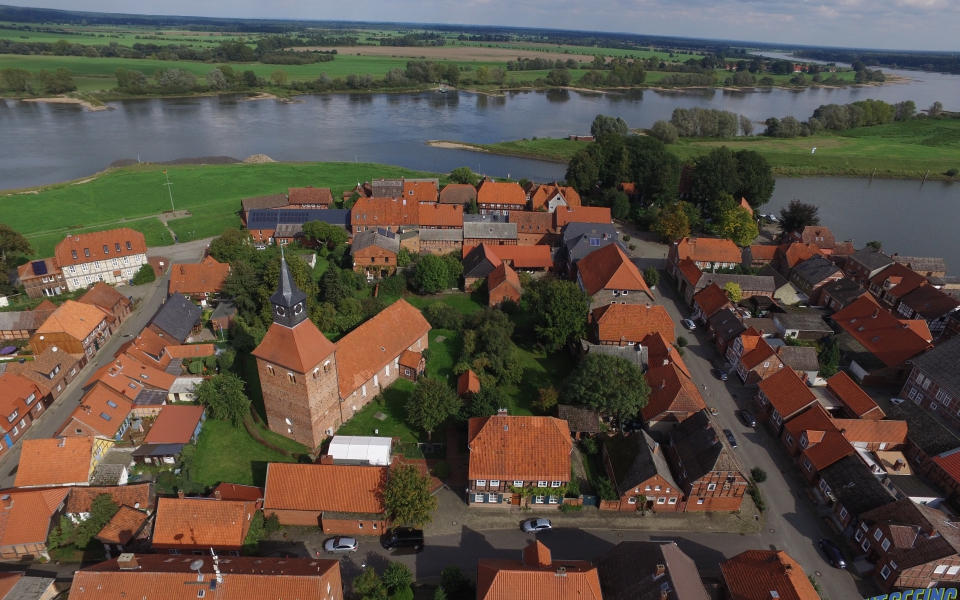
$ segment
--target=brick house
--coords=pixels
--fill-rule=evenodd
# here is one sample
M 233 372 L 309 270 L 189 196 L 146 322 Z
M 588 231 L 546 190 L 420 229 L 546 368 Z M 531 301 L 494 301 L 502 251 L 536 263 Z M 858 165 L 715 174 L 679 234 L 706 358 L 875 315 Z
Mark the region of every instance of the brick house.
M 801 473 L 811 485 L 818 480 L 819 472 L 834 464 L 844 458 L 855 454 L 855 449 L 839 431 L 825 431 L 818 441 L 808 436 L 808 445 L 801 450 L 797 460 Z
M 798 457 L 802 450 L 811 444 L 821 441 L 824 434 L 830 431 L 839 431 L 829 414 L 819 402 L 814 402 L 790 419 L 784 422 L 779 435 L 780 440 L 792 458 Z
M 477 190 L 477 202 L 480 215 L 490 214 L 507 216 L 510 211 L 524 211 L 527 206 L 527 195 L 519 184 L 512 182 L 497 182 L 491 179 L 483 179 Z
M 578 560 L 554 560 L 550 549 L 538 541 L 533 541 L 523 549 L 520 560 L 510 559 L 479 559 L 477 571 L 477 600 L 512 600 L 520 594 L 530 593 L 543 600 L 602 600 L 597 568 L 588 561 Z
M 113 439 L 119 441 L 126 432 L 133 420 L 132 411 L 134 405 L 131 400 L 99 382 L 89 389 L 81 399 L 81 403 L 61 427 L 56 436 L 98 436 Z
M 477 282 L 483 280 L 489 276 L 502 262 L 494 251 L 494 247 L 485 243 L 469 249 L 465 248 L 462 261 L 464 284 L 465 289 L 472 289 Z
M 754 348 L 748 352 L 743 353 L 736 364 L 737 373 L 743 383 L 749 387 L 753 387 L 763 380 L 781 371 L 785 366 L 772 346 L 762 337 L 758 337 Z
M 31 348 L 38 354 L 54 346 L 61 351 L 73 354 L 83 354 L 91 358 L 110 336 L 111 331 L 108 322 L 109 314 L 96 306 L 68 300 L 49 316 L 30 339 Z
M 510 223 L 516 223 L 518 230 L 518 244 L 522 246 L 532 246 L 540 244 L 549 246 L 556 245 L 559 241 L 558 229 L 555 225 L 555 215 L 548 212 L 537 212 L 511 211 L 508 218 Z
M 906 421 L 884 420 L 834 419 L 834 424 L 845 438 L 856 448 L 871 452 L 897 450 L 904 448 L 907 442 L 908 426 Z
M 676 512 L 683 506 L 683 497 L 678 485 L 674 481 L 662 448 L 644 430 L 627 436 L 619 433 L 605 440 L 603 445 L 602 456 L 606 473 L 619 497 L 618 501 L 605 501 L 601 503 L 601 510 L 635 511 L 643 509 Z
M 527 497 L 527 505 L 538 508 L 558 506 L 570 477 L 572 444 L 567 423 L 559 419 L 547 417 L 510 416 L 500 414 L 496 416 L 470 419 L 468 431 L 469 460 L 467 493 L 469 506 L 521 506 L 522 497 Z
M 693 310 L 691 318 L 699 321 L 703 324 L 706 324 L 709 318 L 724 308 L 733 309 L 734 307 L 726 292 L 715 283 L 712 283 L 698 292 L 693 297 Z
M 517 245 L 519 237 L 517 223 L 508 221 L 507 215 L 491 214 L 465 214 L 463 229 L 463 246 L 476 246 L 482 244 L 497 245 Z
M 773 262 L 777 249 L 777 245 L 751 245 L 744 248 L 742 252 L 742 265 L 747 268 L 760 268 L 769 265 Z
M 381 535 L 389 525 L 381 494 L 389 476 L 389 467 L 357 465 L 269 463 L 267 471 L 265 494 L 263 507 L 265 516 L 277 515 L 282 525 L 320 526 L 326 534 L 355 535 Z
M 547 246 L 542 245 L 534 246 L 510 245 L 487 245 L 486 250 L 501 261 L 517 271 L 534 272 L 545 272 L 554 268 L 554 264 L 551 249 Z M 471 246 L 464 246 L 464 256 L 472 252 L 476 248 Z
M 749 550 L 720 563 L 720 574 L 721 586 L 724 591 L 723 597 L 732 600 L 766 600 L 781 598 L 788 600 L 818 600 L 820 597 L 798 562 L 782 551 L 772 550 Z
M 828 379 L 826 383 L 826 388 L 830 395 L 840 402 L 842 411 L 851 419 L 879 420 L 885 418 L 885 413 L 867 393 L 842 370 Z
M 709 600 L 710 596 L 701 581 L 696 563 L 672 541 L 623 541 L 592 561 L 599 569 L 601 589 L 605 600 L 659 600 L 665 594 L 673 600 Z
M 310 186 L 299 188 L 288 188 L 288 205 L 291 208 L 306 209 L 329 209 L 333 202 L 332 194 L 330 188 L 315 188 Z
M 876 581 L 885 592 L 894 589 L 926 588 L 938 586 L 950 587 L 960 580 L 960 537 L 947 515 L 934 508 L 915 503 L 907 497 L 863 514 L 854 539 L 866 556 L 867 560 L 875 565 L 873 573 Z
M 464 208 L 458 204 L 425 204 L 420 206 L 419 211 L 419 226 L 421 230 L 428 229 L 457 230 L 463 230 Z
M 425 369 L 425 359 L 422 352 L 415 352 L 408 350 L 401 353 L 398 363 L 398 371 L 403 378 L 416 382 L 423 373 Z
M 960 338 L 952 338 L 929 351 L 913 358 L 910 362 L 912 369 L 899 396 L 912 401 L 928 410 L 938 413 L 955 427 L 960 427 L 960 418 L 956 415 L 960 407 L 960 377 L 957 372 L 960 365 Z
M 865 513 L 891 503 L 895 500 L 877 477 L 858 455 L 854 454 L 843 458 L 819 472 L 819 480 L 814 488 L 817 494 L 829 504 L 832 516 L 841 531 L 849 538 L 854 533 L 847 529 Z
M 654 297 L 638 269 L 617 244 L 612 244 L 588 254 L 578 262 L 576 273 L 576 281 L 581 290 L 592 298 L 591 308 L 601 307 L 612 303 L 627 304 L 639 304 L 655 302 Z
M 21 363 L 13 362 L 7 364 L 6 373 L 21 376 L 35 383 L 42 390 L 49 390 L 49 394 L 52 399 L 56 399 L 74 379 L 79 371 L 87 364 L 87 356 L 70 354 L 55 347 L 50 347 L 35 357 L 33 361 Z
M 81 303 L 96 306 L 108 313 L 108 319 L 112 333 L 130 315 L 132 308 L 132 301 L 113 287 L 98 281 L 81 297 L 77 301 Z
M 928 478 L 947 494 L 950 498 L 954 502 L 960 493 L 960 447 L 943 453 L 937 456 L 931 457 L 932 465 L 927 474 Z
M 768 421 L 775 435 L 780 435 L 784 423 L 796 416 L 804 410 L 817 402 L 817 398 L 804 381 L 799 378 L 793 370 L 783 369 L 758 382 L 758 391 L 754 399 L 758 409 L 758 420 Z
M 649 369 L 644 376 L 651 390 L 649 396 L 647 405 L 640 411 L 647 430 L 667 432 L 676 425 L 705 409 L 706 405 L 696 385 L 679 357 L 674 357 L 672 361 L 664 361 L 660 364 L 651 363 Z
M 148 525 L 150 521 L 150 515 L 143 511 L 127 505 L 120 505 L 118 510 L 94 538 L 103 544 L 107 559 L 113 554 L 119 554 L 136 549 L 149 540 Z
M 676 279 L 678 275 L 678 265 L 681 260 L 689 258 L 703 271 L 710 271 L 720 268 L 732 268 L 742 262 L 742 254 L 739 248 L 730 240 L 705 238 L 687 237 L 670 245 L 667 258 L 667 272 Z
M 620 245 L 623 251 L 623 247 L 619 240 L 619 232 L 609 223 L 593 223 L 573 222 L 565 225 L 561 230 L 560 247 L 555 256 L 555 262 L 563 266 L 568 274 L 573 274 L 577 263 L 591 253 L 604 248 L 609 245 Z
M 536 189 L 529 194 L 530 202 L 530 211 L 539 212 L 545 211 L 549 213 L 554 213 L 558 207 L 576 208 L 581 206 L 581 198 L 574 188 L 566 186 L 560 186 L 555 182 L 551 184 L 538 185 Z
M 594 309 L 588 316 L 588 335 L 591 342 L 602 345 L 632 346 L 640 343 L 650 334 L 658 332 L 671 344 L 675 343 L 674 324 L 665 307 L 658 305 L 623 304 L 613 303 Z
M 834 311 L 841 310 L 858 298 L 868 293 L 864 287 L 852 279 L 845 277 L 828 283 L 821 288 L 822 295 L 820 305 Z
M 522 294 L 522 289 L 517 272 L 503 262 L 490 273 L 487 279 L 488 301 L 489 306 L 500 306 L 506 301 L 510 301 L 518 305 Z
M 4 490 L 0 496 L 0 558 L 7 560 L 37 559 L 41 557 L 49 559 L 47 548 L 47 542 L 50 531 L 58 524 L 64 508 L 65 502 L 70 490 L 66 488 L 55 488 L 40 490 Z
M 554 226 L 559 232 L 566 224 L 572 223 L 610 224 L 612 221 L 611 212 L 609 207 L 586 206 L 572 207 L 558 206 L 554 213 Z
M 354 235 L 351 247 L 354 272 L 365 273 L 368 280 L 391 276 L 397 269 L 397 256 L 400 251 L 400 242 L 395 233 L 384 229 L 378 229 L 374 231 L 365 231 Z
M 2 373 L 0 377 L 0 418 L 0 435 L 2 439 L 0 446 L 0 455 L 15 444 L 31 426 L 44 410 L 49 407 L 52 400 L 48 390 L 40 388 L 36 383 L 25 377 L 11 373 Z
M 178 292 L 203 306 L 207 306 L 208 300 L 217 298 L 221 292 L 224 283 L 230 272 L 230 265 L 219 262 L 211 256 L 206 256 L 197 264 L 181 264 L 173 265 L 168 286 L 168 297 Z
M 599 411 L 585 406 L 564 405 L 560 404 L 556 406 L 558 418 L 567 422 L 570 431 L 571 437 L 577 440 L 600 433 L 600 425 L 601 421 Z M 472 371 L 467 371 L 467 373 L 472 373 Z
M 735 366 L 739 364 L 741 357 L 755 349 L 760 339 L 764 338 L 764 333 L 751 326 L 750 326 L 736 338 L 727 346 L 727 350 L 724 356 L 727 362 Z
M 741 289 L 741 298 L 745 300 L 757 296 L 772 299 L 778 288 L 774 277 L 765 275 L 744 275 L 721 273 L 703 273 L 696 277 L 696 282 L 691 286 L 680 286 L 685 289 L 684 294 L 685 301 L 690 304 L 695 293 L 715 282 L 723 290 L 727 284 L 734 284 Z
M 791 271 L 794 267 L 803 262 L 816 256 L 823 256 L 824 252 L 817 246 L 813 244 L 793 243 L 781 244 L 774 253 L 774 258 L 770 265 L 784 277 L 789 279 Z
M 862 286 L 868 287 L 872 278 L 894 263 L 893 259 L 880 251 L 868 246 L 861 249 L 846 257 L 845 263 L 843 268 L 846 275 Z
M 791 232 L 786 238 L 791 242 L 796 243 L 813 244 L 820 248 L 825 255 L 842 256 L 848 256 L 854 253 L 852 241 L 838 242 L 828 228 L 818 225 L 814 226 L 806 226 L 800 230 Z
M 359 198 L 350 210 L 350 223 L 354 234 L 366 231 L 381 229 L 396 232 L 403 227 L 418 228 L 419 224 L 420 207 L 419 203 L 409 202 L 405 199 L 399 199 L 387 197 L 374 197 L 372 198 Z
M 202 313 L 202 309 L 197 305 L 178 292 L 174 292 L 159 308 L 148 324 L 148 328 L 165 340 L 168 345 L 183 344 L 191 334 L 199 330 Z
M 162 554 L 179 555 L 183 554 L 206 555 L 212 552 L 222 555 L 239 556 L 254 516 L 260 507 L 258 502 L 221 500 L 213 498 L 184 498 L 181 492 L 178 498 L 158 497 L 152 539 L 152 548 Z
M 928 327 L 934 339 L 939 339 L 945 330 L 950 317 L 960 309 L 960 301 L 930 285 L 923 285 L 905 295 L 900 299 L 895 307 L 895 313 L 898 318 L 924 320 Z
M 822 300 L 822 289 L 825 285 L 843 278 L 843 272 L 832 262 L 823 256 L 816 256 L 797 265 L 791 269 L 790 280 L 801 292 L 808 297 L 810 305 L 826 305 Z
M 17 276 L 26 293 L 29 298 L 36 298 L 57 296 L 68 291 L 62 271 L 53 258 L 46 258 L 25 263 L 17 268 Z
M 738 314 L 730 308 L 724 308 L 710 317 L 707 322 L 707 331 L 714 341 L 714 345 L 721 356 L 726 355 L 728 347 L 731 343 L 742 335 L 747 329 Z
M 749 481 L 746 471 L 723 435 L 719 435 L 719 427 L 710 418 L 706 410 L 701 410 L 669 431 L 667 454 L 675 479 L 685 496 L 684 512 L 717 511 L 734 512 L 739 510 Z
M 241 199 L 241 209 L 240 214 L 243 227 L 247 227 L 249 215 L 251 211 L 258 210 L 284 208 L 289 205 L 289 199 L 285 193 L 275 194 Z
M 97 281 L 113 284 L 125 283 L 132 279 L 141 266 L 147 263 L 145 239 L 143 233 L 127 228 L 122 228 L 98 232 L 70 235 L 57 245 L 55 251 L 55 260 L 62 270 L 69 292 L 88 287 Z
M 113 441 L 88 436 L 83 437 L 27 439 L 22 441 L 21 455 L 15 481 L 15 487 L 39 487 L 84 486 L 88 485 L 90 476 L 101 461 L 107 450 L 113 446 Z
M 901 299 L 921 286 L 929 285 L 927 279 L 905 266 L 895 262 L 870 279 L 868 290 L 880 304 L 889 309 L 895 308 Z

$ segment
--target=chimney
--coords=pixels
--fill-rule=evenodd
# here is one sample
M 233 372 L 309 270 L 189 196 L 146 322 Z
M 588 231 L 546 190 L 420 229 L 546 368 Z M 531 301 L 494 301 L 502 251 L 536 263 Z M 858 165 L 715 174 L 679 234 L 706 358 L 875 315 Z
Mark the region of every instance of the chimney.
M 117 560 L 118 567 L 122 570 L 131 570 L 139 568 L 135 555 L 132 553 L 121 553 Z
M 661 577 L 666 571 L 666 566 L 663 564 L 657 564 L 656 566 L 655 579 Z
M 506 408 L 498 408 L 497 416 L 508 416 L 508 409 Z
M 879 308 L 875 308 L 871 318 L 877 318 L 877 317 L 879 313 Z
M 0 504 L 3 510 L 8 510 L 12 508 L 13 502 L 12 497 L 8 494 L 4 494 L 0 499 Z
M 214 496 L 216 500 L 222 500 L 221 493 L 219 490 L 215 490 L 214 492 Z
M 902 469 L 905 465 L 904 461 L 900 459 L 897 459 L 893 465 L 893 470 L 898 472 L 902 470 Z
M 184 491 L 180 490 L 177 493 L 178 498 L 180 499 L 184 499 L 185 497 Z
M 655 455 L 659 454 L 660 450 L 660 446 L 658 442 L 655 442 L 654 445 L 652 452 Z M 658 565 L 658 573 L 660 570 L 662 566 L 663 568 L 663 565 Z
M 320 457 L 320 464 L 325 464 L 330 465 L 334 464 L 334 458 L 333 456 L 328 454 L 329 455 L 324 455 Z

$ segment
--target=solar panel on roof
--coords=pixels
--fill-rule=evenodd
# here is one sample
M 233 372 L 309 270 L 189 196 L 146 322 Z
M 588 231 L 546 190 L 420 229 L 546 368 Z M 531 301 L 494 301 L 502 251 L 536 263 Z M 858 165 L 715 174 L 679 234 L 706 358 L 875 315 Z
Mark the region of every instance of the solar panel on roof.
M 38 261 L 33 261 L 31 264 L 33 271 L 35 275 L 47 275 L 48 271 L 45 261 L 42 260 Z
M 377 234 L 386 237 L 390 239 L 395 239 L 396 234 L 388 229 L 378 228 L 377 230 Z

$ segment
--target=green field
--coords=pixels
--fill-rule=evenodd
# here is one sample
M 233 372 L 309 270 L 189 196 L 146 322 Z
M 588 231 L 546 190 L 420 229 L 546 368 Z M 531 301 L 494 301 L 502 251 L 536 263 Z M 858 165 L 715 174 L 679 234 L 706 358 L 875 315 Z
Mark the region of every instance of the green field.
M 224 41 L 236 40 L 240 35 L 211 32 L 161 31 L 152 28 L 110 27 L 106 26 L 80 27 L 65 25 L 56 27 L 42 26 L 33 26 L 36 28 L 62 30 L 61 32 L 24 31 L 0 28 L 0 39 L 8 39 L 25 43 L 33 42 L 46 43 L 54 43 L 62 39 L 72 43 L 84 45 L 107 45 L 112 42 L 129 47 L 136 43 L 150 43 L 162 45 L 173 44 L 184 44 L 200 47 L 213 47 Z M 18 23 L 0 22 L 0 27 L 18 26 Z M 158 37 L 163 39 L 137 39 L 138 36 Z M 249 34 L 245 39 L 252 39 Z
M 717 139 L 709 140 L 686 138 L 668 148 L 686 162 L 714 147 L 724 145 L 736 150 L 751 149 L 763 154 L 772 164 L 775 174 L 781 176 L 872 176 L 894 178 L 921 178 L 929 171 L 929 179 L 949 179 L 944 174 L 947 170 L 960 168 L 960 119 L 915 119 L 908 121 L 789 139 L 771 138 L 756 135 L 749 138 Z M 584 144 L 563 139 L 540 139 L 503 142 L 492 144 L 467 144 L 481 151 L 561 162 L 566 162 Z
M 243 427 L 235 427 L 229 423 L 212 419 L 207 419 L 199 436 L 192 469 L 192 478 L 195 482 L 210 486 L 225 482 L 247 485 L 264 486 L 267 464 L 271 462 L 297 462 L 294 457 L 285 455 L 265 447 L 252 438 Z M 301 452 L 307 451 L 303 446 L 284 437 L 261 429 L 261 434 L 271 443 L 286 450 Z
M 155 217 L 170 209 L 163 170 L 167 169 L 172 183 L 176 209 L 189 210 L 194 216 L 171 221 L 170 226 L 183 241 L 219 234 L 226 226 L 239 226 L 238 212 L 241 198 L 284 192 L 290 187 L 308 186 L 330 187 L 335 198 L 360 181 L 368 181 L 375 177 L 433 177 L 438 175 L 391 166 L 365 163 L 269 163 L 259 164 L 162 166 L 146 164 L 107 171 L 84 183 L 66 183 L 38 188 L 37 193 L 16 193 L 0 194 L 0 221 L 27 235 L 34 247 L 34 256 L 51 256 L 55 245 L 69 232 L 94 231 L 128 226 L 146 233 L 148 246 L 170 244 L 169 234 Z

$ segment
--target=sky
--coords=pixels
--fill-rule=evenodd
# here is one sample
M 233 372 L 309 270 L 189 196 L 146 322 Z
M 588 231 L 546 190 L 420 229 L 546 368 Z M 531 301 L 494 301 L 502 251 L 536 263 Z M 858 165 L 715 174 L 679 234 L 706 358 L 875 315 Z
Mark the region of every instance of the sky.
M 960 2 L 954 0 L 604 0 L 422 0 L 139 0 L 132 4 L 127 0 L 6 0 L 9 4 L 42 8 L 163 15 L 181 15 L 232 18 L 263 18 L 373 21 L 519 26 L 582 30 L 824 46 L 862 48 L 960 51 Z

